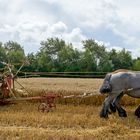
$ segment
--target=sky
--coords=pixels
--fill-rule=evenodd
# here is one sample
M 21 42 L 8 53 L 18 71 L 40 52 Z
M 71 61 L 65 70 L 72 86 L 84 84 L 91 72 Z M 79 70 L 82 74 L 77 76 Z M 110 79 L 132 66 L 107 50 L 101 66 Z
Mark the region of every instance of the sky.
M 140 57 L 140 10 L 139 8 L 140 4 L 140 0 L 132 0 L 134 1 L 126 0 L 0 0 L 0 42 L 4 43 L 10 40 L 15 41 L 21 44 L 24 48 L 26 54 L 32 52 L 36 53 L 40 47 L 40 42 L 50 37 L 58 37 L 65 40 L 68 43 L 72 43 L 75 48 L 82 49 L 82 45 L 81 40 L 92 39 L 96 40 L 99 44 L 103 44 L 106 46 L 107 50 L 111 50 L 113 48 L 117 50 L 124 48 L 132 53 L 133 58 Z

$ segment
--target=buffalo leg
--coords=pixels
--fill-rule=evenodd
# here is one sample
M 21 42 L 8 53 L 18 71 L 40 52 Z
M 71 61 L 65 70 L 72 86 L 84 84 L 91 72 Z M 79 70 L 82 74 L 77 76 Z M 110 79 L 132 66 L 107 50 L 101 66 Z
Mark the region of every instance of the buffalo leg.
M 117 110 L 120 117 L 127 117 L 126 111 L 121 107 L 120 102 L 120 101 L 124 94 L 122 93 L 114 99 L 112 104 L 116 107 Z
M 109 109 L 111 101 L 116 97 L 115 95 L 110 93 L 111 94 L 107 97 L 106 97 L 104 102 L 103 105 L 102 109 L 100 113 L 100 117 L 103 118 L 108 118 Z
M 116 111 L 116 107 L 114 103 L 112 101 L 110 104 L 110 108 L 111 112 L 115 113 Z

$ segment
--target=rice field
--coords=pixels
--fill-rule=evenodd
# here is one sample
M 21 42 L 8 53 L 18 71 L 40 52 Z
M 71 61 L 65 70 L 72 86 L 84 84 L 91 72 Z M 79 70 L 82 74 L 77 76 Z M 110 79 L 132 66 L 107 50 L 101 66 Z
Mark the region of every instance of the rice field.
M 76 105 L 70 100 L 64 102 L 63 100 L 57 101 L 57 108 L 48 113 L 42 113 L 38 112 L 37 108 L 39 104 L 37 101 L 36 103 L 30 102 L 26 102 L 5 106 L 0 106 L 0 139 L 5 140 L 39 140 L 97 140 L 114 140 L 119 139 L 126 140 L 130 139 L 139 140 L 140 138 L 140 121 L 134 114 L 135 110 L 140 103 L 139 99 L 134 99 L 127 96 L 123 98 L 122 104 L 127 111 L 128 117 L 126 118 L 119 118 L 117 113 L 109 115 L 109 119 L 100 119 L 99 114 L 101 109 L 101 105 L 105 97 L 99 94 L 98 90 L 102 82 L 102 79 L 82 79 L 44 78 L 28 78 L 26 79 L 17 79 L 21 84 L 26 87 L 31 94 L 35 96 L 39 94 L 44 90 L 47 92 L 62 93 L 65 95 L 77 94 L 81 94 L 85 92 L 95 92 L 95 96 L 83 100 L 80 105 Z

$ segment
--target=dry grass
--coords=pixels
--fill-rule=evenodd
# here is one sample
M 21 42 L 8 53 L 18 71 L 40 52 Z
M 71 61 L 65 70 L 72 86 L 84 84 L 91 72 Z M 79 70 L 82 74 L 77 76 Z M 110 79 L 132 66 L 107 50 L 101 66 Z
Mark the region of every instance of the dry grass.
M 98 116 L 101 109 L 101 104 L 104 98 L 103 96 L 99 96 L 97 92 L 95 96 L 88 99 L 83 100 L 80 106 L 74 106 L 71 101 L 67 101 L 68 105 L 63 105 L 63 100 L 61 104 L 57 104 L 57 108 L 51 112 L 47 113 L 39 113 L 37 110 L 39 103 L 26 103 L 26 102 L 8 106 L 0 106 L 0 139 L 5 140 L 44 140 L 42 139 L 49 140 L 97 140 L 114 140 L 119 139 L 126 140 L 130 139 L 139 140 L 140 138 L 140 120 L 134 116 L 134 111 L 139 103 L 139 101 L 131 98 L 125 97 L 122 102 L 125 106 L 128 116 L 127 118 L 119 118 L 117 113 L 109 116 L 109 119 L 102 119 Z M 86 91 L 92 92 L 97 89 L 98 89 L 103 80 L 99 79 L 68 79 L 56 78 L 58 79 L 52 78 L 53 79 L 47 78 L 34 78 L 32 79 L 19 79 L 20 82 L 34 94 L 38 95 L 43 88 L 48 91 L 52 91 L 57 93 L 62 92 L 65 94 L 77 94 L 82 93 Z
M 18 82 L 22 83 L 23 86 L 30 92 L 30 96 L 32 96 L 39 95 L 44 89 L 46 92 L 61 93 L 64 95 L 73 95 L 82 94 L 86 92 L 90 92 L 95 94 L 95 96 L 86 98 L 84 98 L 81 100 L 76 98 L 68 99 L 61 99 L 59 102 L 59 103 L 64 104 L 79 104 L 80 101 L 80 104 L 92 105 L 96 105 L 97 106 L 102 104 L 105 97 L 105 96 L 99 94 L 99 88 L 101 85 L 103 81 L 103 79 L 93 79 L 71 78 L 29 78 L 25 79 L 18 79 Z M 127 96 L 122 98 L 122 105 L 138 105 L 140 104 L 140 100 L 139 99 L 135 99 Z M 20 87 L 17 83 L 17 87 L 19 87 L 20 89 Z
M 102 82 L 102 79 L 88 79 L 76 78 L 78 79 L 72 78 L 28 78 L 24 79 L 18 79 L 19 82 L 22 83 L 23 86 L 30 90 L 31 89 L 33 91 L 42 91 L 43 89 L 47 91 L 51 91 L 59 93 L 63 93 L 67 95 L 70 94 L 82 93 L 87 92 L 92 92 L 96 90 L 97 90 L 95 94 L 98 93 L 98 90 Z
M 128 118 L 119 118 L 117 114 L 110 115 L 108 120 L 100 119 L 99 117 L 100 107 L 90 106 L 81 105 L 83 106 L 63 105 L 58 105 L 56 110 L 49 113 L 38 113 L 37 108 L 38 104 L 28 103 L 23 104 L 19 103 L 19 104 L 9 106 L 1 107 L 0 110 L 0 134 L 1 134 L 0 138 L 8 140 L 11 139 L 21 139 L 19 140 L 32 139 L 39 140 L 46 139 L 51 140 L 49 139 L 56 140 L 71 140 L 75 139 L 79 140 L 79 139 L 83 140 L 102 139 L 129 139 L 127 138 L 134 139 L 140 139 L 140 121 L 134 115 L 133 111 L 136 107 L 126 107 L 128 114 Z

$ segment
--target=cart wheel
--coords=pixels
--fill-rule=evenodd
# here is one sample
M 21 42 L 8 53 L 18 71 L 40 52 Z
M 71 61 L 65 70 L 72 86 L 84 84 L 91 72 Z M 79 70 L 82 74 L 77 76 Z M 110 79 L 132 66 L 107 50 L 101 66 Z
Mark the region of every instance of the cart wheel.
M 43 112 L 49 112 L 50 110 L 47 104 L 45 103 L 41 103 L 38 107 L 38 111 L 45 113 Z

